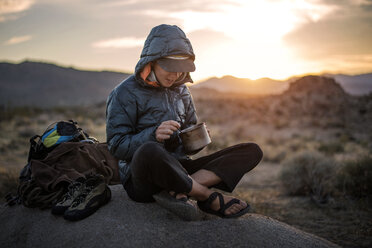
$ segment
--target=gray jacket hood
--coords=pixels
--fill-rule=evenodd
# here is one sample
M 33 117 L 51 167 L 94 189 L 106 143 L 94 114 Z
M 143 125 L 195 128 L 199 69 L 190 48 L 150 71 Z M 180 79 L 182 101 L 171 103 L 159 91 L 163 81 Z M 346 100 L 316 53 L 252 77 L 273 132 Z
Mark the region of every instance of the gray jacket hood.
M 195 61 L 195 57 L 192 46 L 189 40 L 184 33 L 178 26 L 174 25 L 169 25 L 163 24 L 153 28 L 149 34 L 146 40 L 139 60 L 135 68 L 135 75 L 138 81 L 143 81 L 140 77 L 141 72 L 147 64 L 160 58 L 165 56 L 174 55 L 189 55 Z M 177 83 L 177 85 L 187 82 L 193 82 L 191 78 L 188 72 L 185 79 Z
M 176 54 L 186 54 L 194 58 L 193 50 L 189 41 L 181 29 L 176 26 L 161 25 L 152 29 L 145 43 L 140 60 L 137 65 L 135 74 L 129 77 L 119 84 L 110 94 L 107 100 L 106 119 L 106 129 L 107 141 L 110 152 L 118 159 L 130 162 L 135 152 L 140 146 L 149 141 L 158 142 L 156 138 L 156 130 L 161 123 L 168 120 L 173 120 L 179 122 L 182 130 L 197 123 L 197 117 L 192 97 L 187 86 L 183 83 L 191 81 L 190 77 L 174 84 L 169 88 L 150 85 L 141 78 L 141 72 L 147 65 L 146 72 L 149 63 L 161 57 Z M 164 142 L 164 147 L 175 157 L 179 160 L 188 159 L 178 135 L 176 135 L 168 142 Z

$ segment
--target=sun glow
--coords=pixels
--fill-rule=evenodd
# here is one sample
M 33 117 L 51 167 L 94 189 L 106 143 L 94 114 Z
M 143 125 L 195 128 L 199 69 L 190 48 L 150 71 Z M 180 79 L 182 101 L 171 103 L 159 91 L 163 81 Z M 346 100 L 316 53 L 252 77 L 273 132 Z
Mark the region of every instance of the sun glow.
M 372 67 L 371 36 L 371 0 L 346 0 L 342 1 L 316 0 L 207 0 L 200 1 L 138 0 L 85 1 L 63 0 L 0 0 L 0 59 L 10 61 L 21 61 L 27 59 L 44 60 L 86 68 L 114 70 L 131 72 L 138 61 L 145 40 L 151 28 L 162 23 L 177 25 L 184 30 L 191 41 L 196 55 L 196 71 L 191 74 L 194 81 L 200 81 L 210 77 L 230 75 L 237 77 L 255 79 L 266 77 L 277 79 L 285 79 L 294 75 L 317 74 L 325 72 L 351 74 L 369 73 Z
M 307 72 L 311 69 L 317 70 L 316 65 L 314 66 L 296 57 L 288 47 L 282 41 L 283 36 L 306 20 L 316 21 L 333 10 L 333 8 L 312 4 L 303 0 L 297 1 L 250 1 L 236 0 L 231 4 L 220 5 L 220 11 L 206 12 L 186 11 L 169 13 L 170 17 L 182 20 L 184 32 L 189 33 L 203 29 L 211 30 L 222 33 L 231 39 L 221 42 L 212 40 L 208 47 L 201 48 L 194 46 L 196 52 L 198 69 L 194 74 L 196 78 L 203 78 L 212 75 L 220 76 L 227 75 L 256 79 L 264 76 L 283 79 L 291 75 Z

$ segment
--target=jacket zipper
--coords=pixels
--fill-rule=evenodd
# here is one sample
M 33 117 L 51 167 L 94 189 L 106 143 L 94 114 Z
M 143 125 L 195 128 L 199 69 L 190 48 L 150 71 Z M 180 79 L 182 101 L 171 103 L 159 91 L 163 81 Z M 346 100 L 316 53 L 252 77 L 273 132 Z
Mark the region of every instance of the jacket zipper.
M 172 101 L 171 97 L 171 93 L 169 89 L 168 88 L 164 89 L 166 90 L 167 102 L 168 106 L 170 109 L 171 113 L 171 117 L 174 117 L 172 118 L 171 119 L 176 121 L 177 117 L 175 111 L 175 105 L 174 101 Z

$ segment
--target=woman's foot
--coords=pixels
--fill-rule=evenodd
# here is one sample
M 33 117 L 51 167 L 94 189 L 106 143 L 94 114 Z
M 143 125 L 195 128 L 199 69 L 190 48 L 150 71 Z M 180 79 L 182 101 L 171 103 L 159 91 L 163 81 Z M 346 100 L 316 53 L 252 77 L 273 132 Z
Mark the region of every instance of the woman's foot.
M 239 212 L 243 209 L 245 209 L 248 205 L 247 203 L 231 196 L 225 195 L 222 194 L 223 198 L 223 202 L 226 203 L 230 202 L 231 200 L 235 199 L 239 200 L 239 203 L 232 204 L 231 206 L 227 208 L 224 212 L 225 215 L 230 215 L 235 214 Z M 221 208 L 221 205 L 218 197 L 216 197 L 216 198 L 213 202 L 212 200 L 211 208 L 212 210 L 217 211 Z
M 249 204 L 238 199 L 230 196 L 224 195 L 218 192 L 214 192 L 207 187 L 199 183 L 192 178 L 192 188 L 188 195 L 195 198 L 198 202 L 198 205 L 201 210 L 205 212 L 219 216 L 223 218 L 236 218 L 245 214 L 249 212 L 250 208 Z
M 245 214 L 250 210 L 250 206 L 246 203 L 236 198 L 230 196 L 224 195 L 218 192 L 212 192 L 206 200 L 202 201 L 198 201 L 198 205 L 201 210 L 205 212 L 219 216 L 223 218 L 236 218 Z
M 172 197 L 171 192 L 163 191 L 157 194 L 153 195 L 153 197 L 158 204 L 163 207 L 172 212 L 181 218 L 185 220 L 190 221 L 201 220 L 203 216 L 198 209 L 196 205 L 191 202 L 186 195 L 181 194 L 176 198 L 178 194 L 173 196 Z
M 188 194 L 180 193 L 176 194 L 174 191 L 170 191 L 169 194 L 174 198 L 177 200 L 184 202 L 196 208 L 197 208 L 196 203 L 195 203 L 189 199 L 190 198 L 186 195 Z

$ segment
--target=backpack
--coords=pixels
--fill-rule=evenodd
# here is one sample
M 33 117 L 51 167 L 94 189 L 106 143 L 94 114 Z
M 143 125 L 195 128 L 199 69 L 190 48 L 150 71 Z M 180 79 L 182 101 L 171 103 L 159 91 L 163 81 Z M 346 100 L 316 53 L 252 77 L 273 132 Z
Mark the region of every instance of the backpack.
M 48 154 L 50 152 L 60 144 L 64 142 L 81 142 L 98 143 L 97 139 L 91 137 L 78 126 L 77 122 L 70 120 L 67 121 L 61 121 L 55 122 L 49 125 L 42 135 L 36 135 L 30 138 L 30 146 L 27 163 L 20 172 L 18 190 L 17 196 L 14 197 L 8 194 L 6 197 L 9 207 L 10 206 L 16 203 L 21 203 L 27 207 L 33 207 L 48 208 L 54 203 L 65 193 L 66 189 L 62 188 L 55 192 L 47 192 L 37 185 L 33 178 L 30 163 L 31 160 L 43 160 Z
M 28 163 L 31 159 L 35 159 L 39 160 L 45 158 L 49 152 L 51 152 L 55 147 L 64 142 L 74 142 L 84 140 L 88 140 L 89 135 L 82 130 L 75 121 L 71 120 L 66 121 L 61 121 L 53 123 L 49 125 L 42 135 L 36 135 L 30 138 L 30 148 L 28 156 Z

